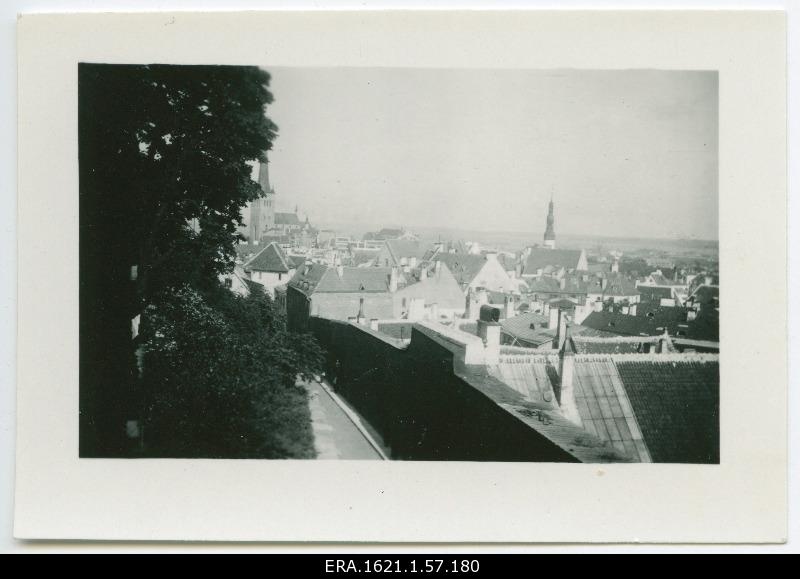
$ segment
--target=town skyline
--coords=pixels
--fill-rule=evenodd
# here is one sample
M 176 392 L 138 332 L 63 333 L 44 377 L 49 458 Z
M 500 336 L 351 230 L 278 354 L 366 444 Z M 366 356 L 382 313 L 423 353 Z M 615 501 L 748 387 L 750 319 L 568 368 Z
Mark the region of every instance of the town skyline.
M 445 206 L 448 221 L 464 229 L 488 232 L 536 231 L 543 226 L 548 200 L 555 199 L 562 234 L 613 237 L 718 240 L 717 73 L 697 71 L 512 71 L 392 69 L 287 69 L 268 67 L 275 100 L 265 112 L 278 126 L 278 135 L 269 154 L 271 179 L 276 189 L 279 207 L 289 210 L 297 205 L 316 222 L 425 228 L 440 226 Z

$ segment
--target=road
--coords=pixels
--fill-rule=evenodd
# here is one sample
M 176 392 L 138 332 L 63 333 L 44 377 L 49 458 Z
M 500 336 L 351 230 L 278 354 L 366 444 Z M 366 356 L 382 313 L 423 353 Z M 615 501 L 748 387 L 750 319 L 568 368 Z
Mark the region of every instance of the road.
M 381 460 L 386 458 L 377 448 L 377 444 L 370 442 L 369 435 L 363 428 L 359 428 L 360 420 L 337 396 L 314 380 L 302 383 L 309 393 L 309 404 L 317 454 L 317 459 Z

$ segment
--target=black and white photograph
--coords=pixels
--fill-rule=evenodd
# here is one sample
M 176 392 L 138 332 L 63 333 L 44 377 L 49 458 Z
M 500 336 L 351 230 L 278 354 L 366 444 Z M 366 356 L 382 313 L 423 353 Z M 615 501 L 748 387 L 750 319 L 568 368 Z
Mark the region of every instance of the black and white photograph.
M 225 549 L 413 549 L 412 545 L 576 550 L 786 542 L 792 467 L 790 308 L 788 158 L 786 15 L 759 10 L 257 10 L 253 11 L 27 14 L 18 19 L 16 239 L 15 348 L 13 418 L 14 537 L 16 541 L 53 541 L 208 545 Z
M 80 351 L 80 457 L 615 463 L 720 464 L 720 331 L 719 186 L 719 79 L 717 70 L 458 69 L 375 67 L 302 67 L 80 62 L 78 66 Z

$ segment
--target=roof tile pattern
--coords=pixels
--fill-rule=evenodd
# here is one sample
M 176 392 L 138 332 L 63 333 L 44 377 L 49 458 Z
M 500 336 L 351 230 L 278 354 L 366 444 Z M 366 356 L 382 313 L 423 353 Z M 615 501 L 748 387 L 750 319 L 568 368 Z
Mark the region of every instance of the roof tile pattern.
M 616 362 L 617 370 L 630 400 L 654 462 L 699 463 L 719 463 L 720 454 L 719 439 L 719 363 L 709 361 L 687 362 L 658 362 L 652 359 L 641 362 Z

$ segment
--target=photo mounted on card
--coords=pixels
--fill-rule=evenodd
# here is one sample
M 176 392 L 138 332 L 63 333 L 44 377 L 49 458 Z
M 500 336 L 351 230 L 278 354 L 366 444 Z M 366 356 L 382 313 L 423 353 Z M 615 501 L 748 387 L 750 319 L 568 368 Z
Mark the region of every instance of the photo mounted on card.
M 19 357 L 16 537 L 37 539 L 154 540 L 521 542 L 779 542 L 786 534 L 786 282 L 785 18 L 780 12 L 452 12 L 87 14 L 22 16 L 19 26 Z M 50 262 L 59 291 L 45 293 L 35 263 Z M 761 328 L 755 343 L 740 327 Z M 753 307 L 754 294 L 774 307 Z

